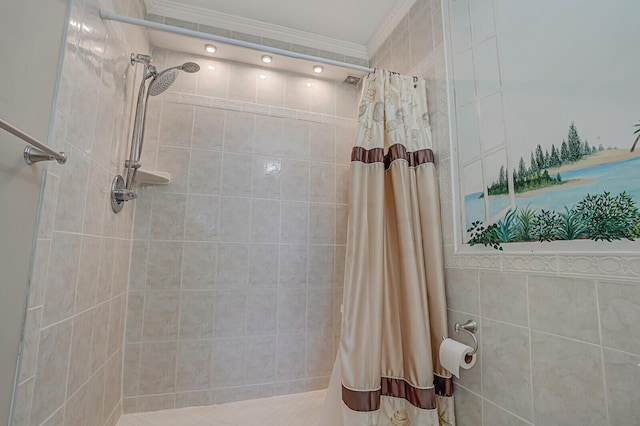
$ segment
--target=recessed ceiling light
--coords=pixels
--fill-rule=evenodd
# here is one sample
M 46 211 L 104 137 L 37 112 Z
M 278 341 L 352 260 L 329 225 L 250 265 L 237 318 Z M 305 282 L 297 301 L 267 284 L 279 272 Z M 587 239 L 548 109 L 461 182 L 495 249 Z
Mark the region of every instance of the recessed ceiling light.
M 323 66 L 319 65 L 315 65 L 313 68 L 313 71 L 316 73 L 322 73 L 324 69 Z
M 215 70 L 215 67 L 212 65 L 208 65 L 207 69 L 211 71 Z
M 205 51 L 209 53 L 215 53 L 217 50 L 216 46 L 215 46 L 211 44 L 206 44 L 205 47 Z
M 268 64 L 272 62 L 273 58 L 271 56 L 267 55 L 263 55 L 261 59 L 263 63 L 264 63 Z

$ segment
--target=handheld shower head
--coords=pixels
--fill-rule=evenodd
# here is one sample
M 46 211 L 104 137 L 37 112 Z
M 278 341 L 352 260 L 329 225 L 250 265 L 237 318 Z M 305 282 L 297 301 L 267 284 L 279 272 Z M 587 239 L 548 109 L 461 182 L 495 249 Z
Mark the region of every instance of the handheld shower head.
M 181 65 L 163 70 L 154 77 L 149 86 L 149 96 L 156 96 L 167 90 L 176 80 L 180 70 L 190 73 L 194 73 L 199 71 L 200 67 L 198 64 L 192 62 L 188 62 Z

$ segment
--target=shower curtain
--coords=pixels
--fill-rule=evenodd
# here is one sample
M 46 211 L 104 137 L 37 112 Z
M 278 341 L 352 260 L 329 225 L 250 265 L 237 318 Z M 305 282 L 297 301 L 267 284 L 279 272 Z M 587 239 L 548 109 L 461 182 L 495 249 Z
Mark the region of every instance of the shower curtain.
M 349 219 L 341 342 L 319 426 L 392 426 L 455 425 L 451 375 L 441 367 L 438 357 L 439 345 L 447 331 L 442 239 L 437 178 L 434 162 L 424 80 L 378 69 L 364 79 L 362 96 L 359 108 L 359 132 L 352 153 Z

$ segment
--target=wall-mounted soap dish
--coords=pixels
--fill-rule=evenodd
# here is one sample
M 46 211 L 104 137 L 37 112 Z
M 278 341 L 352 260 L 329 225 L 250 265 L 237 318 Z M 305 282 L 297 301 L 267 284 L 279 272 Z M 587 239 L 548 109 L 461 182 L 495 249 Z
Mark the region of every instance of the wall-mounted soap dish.
M 170 173 L 166 172 L 152 171 L 146 170 L 141 168 L 137 170 L 136 179 L 136 183 L 146 185 L 165 185 L 170 183 L 171 177 Z

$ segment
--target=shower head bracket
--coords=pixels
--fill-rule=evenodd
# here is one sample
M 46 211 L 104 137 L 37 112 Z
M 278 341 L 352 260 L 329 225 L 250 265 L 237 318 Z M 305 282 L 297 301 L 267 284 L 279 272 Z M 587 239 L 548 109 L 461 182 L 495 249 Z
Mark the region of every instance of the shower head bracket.
M 115 213 L 119 213 L 123 209 L 125 201 L 129 201 L 133 200 L 137 198 L 137 194 L 132 190 L 127 189 L 125 183 L 124 178 L 120 175 L 116 175 L 112 181 L 111 190 L 111 205 L 112 209 Z

